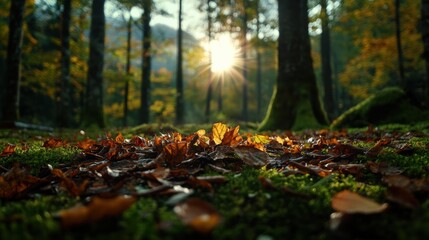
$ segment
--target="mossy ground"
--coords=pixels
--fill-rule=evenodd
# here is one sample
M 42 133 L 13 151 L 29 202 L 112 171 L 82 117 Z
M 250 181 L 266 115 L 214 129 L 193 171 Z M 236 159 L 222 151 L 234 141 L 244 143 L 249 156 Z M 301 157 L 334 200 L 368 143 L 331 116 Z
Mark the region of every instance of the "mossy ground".
M 195 189 L 194 195 L 213 204 L 222 216 L 223 222 L 208 236 L 199 235 L 183 225 L 172 210 L 174 206 L 168 204 L 168 197 L 154 197 L 142 198 L 120 217 L 104 220 L 100 223 L 67 230 L 62 230 L 54 215 L 57 211 L 70 207 L 80 200 L 66 195 L 52 196 L 36 195 L 29 199 L 14 201 L 0 200 L 0 239 L 192 239 L 266 239 L 425 239 L 429 239 L 429 199 L 424 200 L 418 208 L 413 210 L 397 208 L 380 214 L 370 215 L 355 215 L 344 222 L 340 229 L 334 232 L 329 229 L 330 214 L 334 211 L 331 206 L 331 196 L 345 188 L 380 202 L 386 202 L 385 192 L 386 188 L 379 178 L 372 175 L 364 176 L 358 179 L 350 175 L 334 174 L 324 178 L 308 175 L 285 175 L 275 170 L 263 167 L 262 169 L 246 168 L 241 172 L 225 174 L 229 181 L 224 184 L 216 185 L 213 192 Z M 47 164 L 57 164 L 72 160 L 78 149 L 71 147 L 48 149 L 42 147 L 42 141 L 37 136 L 45 134 L 24 131 L 19 133 L 4 132 L 0 134 L 0 148 L 9 143 L 20 145 L 23 141 L 31 147 L 25 152 L 19 150 L 13 156 L 0 158 L 0 165 L 9 166 L 17 161 L 29 165 L 33 169 L 38 169 Z M 400 155 L 386 148 L 376 159 L 369 159 L 365 156 L 358 156 L 356 163 L 363 163 L 369 160 L 378 162 L 385 161 L 404 170 L 404 175 L 416 178 L 429 177 L 429 137 L 423 134 L 404 140 L 414 149 L 410 154 Z M 260 176 L 270 179 L 276 187 L 287 187 L 311 197 L 307 198 L 295 197 L 281 191 L 268 189 L 261 184 Z M 417 126 L 399 125 L 382 127 L 382 131 L 413 131 L 428 132 L 427 123 Z M 350 142 L 356 146 L 365 146 L 369 144 L 364 140 L 357 139 Z M 355 129 L 350 132 L 362 132 L 366 129 Z M 74 139 L 73 134 L 68 134 L 69 139 Z

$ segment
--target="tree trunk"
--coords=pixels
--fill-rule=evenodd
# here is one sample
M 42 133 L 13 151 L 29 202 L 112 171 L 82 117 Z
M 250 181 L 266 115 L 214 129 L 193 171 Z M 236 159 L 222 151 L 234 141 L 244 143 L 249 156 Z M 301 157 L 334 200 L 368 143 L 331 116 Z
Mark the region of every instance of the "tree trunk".
M 104 57 L 105 21 L 104 8 L 105 0 L 93 0 L 92 7 L 90 33 L 90 49 L 88 65 L 88 78 L 86 90 L 84 125 L 88 126 L 95 125 L 101 128 L 105 127 L 103 112 L 103 75 Z
M 256 50 L 257 70 L 257 77 L 256 82 L 257 82 L 256 86 L 257 96 L 257 116 L 258 120 L 260 119 L 262 111 L 262 59 L 261 50 L 259 45 L 260 39 L 259 40 L 260 27 L 259 8 L 259 1 L 258 3 L 257 10 L 257 14 L 256 18 L 257 22 L 256 29 L 256 37 L 257 41 Z
M 426 107 L 429 108 L 429 0 L 422 0 L 421 5 L 421 9 L 422 29 L 422 39 L 424 46 L 424 52 L 423 56 L 425 60 L 426 64 Z
M 23 30 L 23 21 L 25 4 L 25 0 L 15 0 L 11 2 L 9 18 L 9 33 L 6 62 L 6 72 L 3 86 L 5 89 L 2 101 L 2 121 L 6 124 L 11 124 L 17 120 L 19 116 L 19 102 L 20 76 L 21 55 Z
M 407 90 L 407 86 L 406 84 L 405 77 L 404 64 L 402 46 L 401 41 L 401 37 L 400 16 L 400 0 L 395 0 L 395 24 L 396 32 L 395 30 L 396 36 L 397 51 L 398 57 L 399 85 L 405 90 Z
M 331 50 L 329 21 L 329 17 L 327 11 L 327 0 L 321 0 L 320 5 L 321 3 L 321 23 L 322 27 L 321 42 L 321 49 L 322 71 L 322 81 L 324 85 L 324 103 L 325 109 L 330 121 L 334 118 L 334 109 L 333 86 L 332 76 L 331 61 Z
M 150 93 L 151 83 L 150 79 L 151 75 L 151 28 L 150 26 L 152 5 L 152 0 L 144 0 L 142 20 L 143 24 L 142 57 L 142 74 L 141 97 L 141 123 L 149 123 L 150 118 L 149 117 L 150 113 L 149 108 L 150 110 Z
M 247 30 L 248 32 L 247 25 L 248 18 L 247 9 L 247 1 L 249 0 L 243 0 L 243 5 L 242 32 L 242 59 L 243 63 L 242 70 L 243 83 L 242 108 L 242 121 L 246 122 L 247 120 L 248 122 L 248 88 L 247 69 L 247 44 L 248 46 L 247 39 Z
M 208 75 L 208 85 L 206 98 L 205 115 L 205 121 L 208 122 L 210 121 L 211 105 L 213 83 L 211 67 L 211 63 L 212 63 L 211 59 L 212 55 L 210 46 L 212 38 L 212 22 L 211 13 L 212 13 L 210 4 L 211 0 L 207 0 L 207 18 L 208 24 L 207 28 L 208 38 L 209 54 L 208 58 L 209 64 L 208 63 L 209 68 Z
M 133 19 L 131 15 L 131 11 L 129 11 L 129 19 L 127 25 L 127 41 L 126 62 L 126 73 L 125 88 L 124 99 L 123 120 L 123 125 L 125 128 L 128 124 L 127 122 L 128 116 L 128 108 L 129 88 L 129 83 L 131 76 L 131 71 L 130 73 L 131 67 L 131 49 L 132 29 L 132 25 Z
M 312 127 L 316 128 L 327 123 L 326 117 L 321 107 L 312 63 L 310 42 L 308 28 L 307 1 L 286 1 L 278 0 L 279 22 L 278 57 L 278 69 L 277 84 L 266 116 L 260 127 L 260 130 L 289 129 L 299 129 Z
M 71 14 L 71 0 L 63 0 L 63 8 L 61 26 L 61 77 L 57 89 L 58 93 L 57 98 L 57 126 L 61 128 L 64 127 L 71 127 L 72 116 L 71 114 L 73 106 L 70 103 L 72 97 L 70 79 L 71 81 L 70 74 L 70 36 Z
M 178 19 L 177 52 L 177 57 L 176 80 L 176 123 L 179 124 L 183 124 L 184 122 L 184 103 L 183 80 L 183 65 L 182 32 L 182 0 L 179 0 L 179 12 Z

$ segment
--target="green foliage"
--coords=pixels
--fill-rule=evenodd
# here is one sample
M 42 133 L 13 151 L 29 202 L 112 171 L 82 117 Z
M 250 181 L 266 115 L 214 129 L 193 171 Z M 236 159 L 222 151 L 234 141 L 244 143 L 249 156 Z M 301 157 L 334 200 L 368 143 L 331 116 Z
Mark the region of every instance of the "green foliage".
M 405 94 L 404 91 L 398 88 L 393 87 L 391 88 L 387 88 L 371 96 L 355 106 L 351 108 L 336 119 L 335 119 L 331 125 L 332 128 L 349 127 L 362 127 L 371 124 L 405 123 L 407 123 L 422 121 L 427 119 L 428 113 L 422 111 L 410 103 Z

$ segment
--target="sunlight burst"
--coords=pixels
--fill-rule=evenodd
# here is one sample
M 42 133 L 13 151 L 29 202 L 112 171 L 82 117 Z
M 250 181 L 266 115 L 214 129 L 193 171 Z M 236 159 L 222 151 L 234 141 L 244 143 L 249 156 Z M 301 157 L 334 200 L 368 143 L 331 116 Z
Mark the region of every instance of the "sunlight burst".
M 210 45 L 211 55 L 211 71 L 215 73 L 222 73 L 231 70 L 237 63 L 238 50 L 235 46 L 230 36 L 226 35 L 222 35 L 218 40 L 212 41 Z

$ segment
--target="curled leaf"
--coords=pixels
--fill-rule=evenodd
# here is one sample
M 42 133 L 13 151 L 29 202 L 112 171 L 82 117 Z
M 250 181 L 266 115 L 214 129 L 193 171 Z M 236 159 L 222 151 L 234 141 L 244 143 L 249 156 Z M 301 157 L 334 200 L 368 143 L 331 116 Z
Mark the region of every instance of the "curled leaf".
M 61 224 L 64 228 L 69 228 L 75 226 L 86 224 L 90 224 L 96 222 L 105 218 L 116 216 L 121 214 L 131 206 L 136 200 L 136 198 L 132 196 L 128 196 L 118 196 L 111 198 L 107 198 L 93 197 L 88 205 L 79 204 L 73 207 L 68 209 L 62 210 L 58 213 L 58 217 L 60 218 Z
M 179 204 L 174 207 L 174 211 L 179 217 L 184 224 L 189 226 L 196 231 L 205 234 L 209 233 L 221 222 L 221 217 L 213 206 L 207 202 L 197 198 L 190 198 L 185 201 Z
M 212 127 L 213 140 L 217 146 L 218 145 L 221 144 L 226 132 L 227 132 L 228 128 L 227 125 L 226 125 L 222 123 L 214 123 Z
M 385 204 L 380 204 L 372 200 L 355 193 L 348 190 L 343 190 L 335 195 L 332 199 L 331 206 L 332 204 L 332 208 L 339 212 L 351 214 L 355 213 L 368 214 L 380 213 L 387 209 L 388 204 L 384 203 Z

